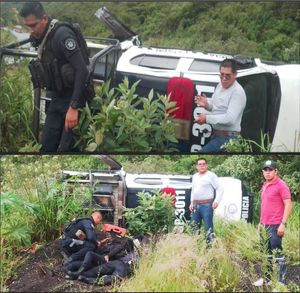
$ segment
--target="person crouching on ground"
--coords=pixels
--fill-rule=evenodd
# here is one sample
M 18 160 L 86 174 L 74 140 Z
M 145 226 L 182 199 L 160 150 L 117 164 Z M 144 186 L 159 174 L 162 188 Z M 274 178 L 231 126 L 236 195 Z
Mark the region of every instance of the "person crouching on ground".
M 88 251 L 92 251 L 96 248 L 99 243 L 95 231 L 95 226 L 101 223 L 103 219 L 103 214 L 99 211 L 94 211 L 90 217 L 79 218 L 71 221 L 64 231 L 61 242 L 62 249 L 62 253 L 65 258 L 64 265 L 71 263 L 71 262 L 84 259 L 85 256 Z

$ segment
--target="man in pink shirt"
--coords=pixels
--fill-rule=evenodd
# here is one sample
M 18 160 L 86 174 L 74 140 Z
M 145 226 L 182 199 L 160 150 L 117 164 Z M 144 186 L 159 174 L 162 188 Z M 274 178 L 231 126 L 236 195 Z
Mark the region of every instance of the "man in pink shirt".
M 286 224 L 292 210 L 292 203 L 290 190 L 287 184 L 277 176 L 278 171 L 276 167 L 276 162 L 269 160 L 264 163 L 262 171 L 265 181 L 261 190 L 261 209 L 259 229 L 261 233 L 264 228 L 267 236 L 267 242 L 268 260 L 268 265 L 265 279 L 261 278 L 252 284 L 255 286 L 262 286 L 264 283 L 271 284 L 273 250 L 275 255 L 275 261 L 279 266 L 279 274 L 278 281 L 283 282 L 286 270 L 283 253 L 282 252 L 282 237 L 284 236 Z M 262 242 L 263 240 L 261 236 Z

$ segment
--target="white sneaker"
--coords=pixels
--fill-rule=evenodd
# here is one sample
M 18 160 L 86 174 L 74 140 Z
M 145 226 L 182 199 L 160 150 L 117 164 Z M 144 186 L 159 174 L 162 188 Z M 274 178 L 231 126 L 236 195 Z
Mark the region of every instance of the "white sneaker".
M 263 278 L 261 278 L 259 279 L 252 284 L 253 286 L 260 287 L 264 285 L 264 284 L 268 286 L 271 286 L 272 285 L 272 281 L 270 279 L 267 283 Z
M 252 284 L 252 285 L 256 287 L 260 287 L 263 286 L 264 282 L 264 280 L 265 279 L 261 278 L 259 279 Z

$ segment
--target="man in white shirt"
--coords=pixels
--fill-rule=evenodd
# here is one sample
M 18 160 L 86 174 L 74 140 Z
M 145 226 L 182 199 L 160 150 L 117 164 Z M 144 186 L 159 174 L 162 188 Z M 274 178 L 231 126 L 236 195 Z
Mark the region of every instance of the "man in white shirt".
M 200 230 L 201 226 L 203 220 L 205 226 L 206 236 L 206 240 L 208 244 L 211 244 L 214 239 L 213 214 L 213 210 L 217 208 L 219 203 L 222 198 L 224 190 L 220 184 L 218 178 L 216 174 L 208 170 L 208 163 L 205 158 L 201 158 L 196 161 L 196 167 L 198 172 L 193 175 L 192 180 L 191 202 L 189 208 L 192 214 L 191 215 L 192 226 L 194 230 Z
M 210 113 L 206 114 L 199 114 L 195 122 L 202 124 L 207 123 L 212 125 L 213 129 L 213 134 L 210 141 L 200 150 L 200 152 L 211 153 L 220 152 L 224 152 L 223 145 L 231 139 L 237 138 L 240 133 L 242 116 L 246 105 L 246 95 L 244 90 L 240 84 L 236 81 L 237 75 L 237 65 L 235 59 L 224 59 L 220 65 L 220 82 L 217 86 L 211 99 L 208 99 L 204 94 L 195 96 L 194 100 L 197 105 L 206 109 Z

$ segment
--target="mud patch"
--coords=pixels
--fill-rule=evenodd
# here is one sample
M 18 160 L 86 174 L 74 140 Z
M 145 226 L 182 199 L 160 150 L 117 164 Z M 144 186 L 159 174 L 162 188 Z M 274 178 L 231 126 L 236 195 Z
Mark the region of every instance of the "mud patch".
M 89 292 L 93 291 L 96 292 L 106 292 L 111 291 L 111 287 L 107 286 L 103 287 L 94 285 L 90 285 L 77 281 L 69 280 L 65 279 L 65 274 L 61 271 L 62 263 L 62 257 L 59 252 L 59 243 L 57 239 L 56 241 L 47 244 L 36 252 L 35 254 L 29 256 L 27 260 L 17 270 L 16 274 L 10 281 L 8 285 L 8 290 L 11 292 L 84 292 L 82 291 Z

